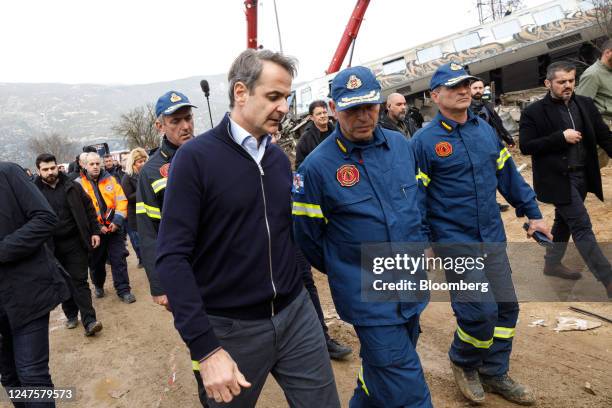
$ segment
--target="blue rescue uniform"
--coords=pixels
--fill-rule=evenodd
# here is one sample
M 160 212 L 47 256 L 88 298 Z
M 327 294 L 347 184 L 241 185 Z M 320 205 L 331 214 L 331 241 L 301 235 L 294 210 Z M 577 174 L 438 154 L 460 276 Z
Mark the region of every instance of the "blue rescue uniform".
M 425 207 L 420 210 L 426 214 L 429 238 L 436 250 L 436 256 L 444 256 L 436 248 L 436 243 L 450 245 L 438 245 L 442 252 L 452 253 L 460 243 L 481 244 L 468 246 L 471 256 L 484 256 L 484 269 L 470 269 L 463 277 L 447 270 L 447 280 L 465 280 L 488 283 L 492 290 L 480 296 L 476 302 L 460 298 L 463 294 L 451 292 L 452 306 L 456 316 L 458 326 L 449 353 L 452 363 L 467 369 L 477 369 L 484 375 L 502 375 L 508 371 L 511 350 L 519 308 L 514 292 L 510 267 L 505 248 L 506 235 L 496 199 L 497 189 L 515 209 L 518 217 L 527 216 L 530 220 L 543 218 L 537 206 L 535 193 L 518 172 L 509 152 L 499 141 L 492 127 L 468 110 L 468 120 L 462 125 L 446 118 L 439 113 L 429 125 L 419 131 L 411 141 L 418 164 L 419 193 L 425 198 L 418 201 Z
M 422 242 L 426 240 L 417 200 L 416 167 L 412 150 L 402 134 L 376 126 L 372 140 L 366 143 L 353 143 L 347 140 L 337 125 L 333 133 L 318 146 L 305 160 L 294 177 L 293 212 L 296 241 L 312 265 L 328 275 L 330 287 L 336 309 L 343 320 L 353 324 L 361 343 L 362 368 L 359 373 L 357 386 L 350 407 L 431 407 L 430 395 L 415 348 L 419 332 L 418 317 L 428 302 L 364 302 L 362 297 L 361 245 L 365 243 L 386 242 Z

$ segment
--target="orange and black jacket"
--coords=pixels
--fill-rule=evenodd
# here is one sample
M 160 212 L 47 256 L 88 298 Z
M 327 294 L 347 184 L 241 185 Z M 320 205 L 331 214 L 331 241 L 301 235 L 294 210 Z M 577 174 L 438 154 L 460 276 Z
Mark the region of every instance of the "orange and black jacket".
M 104 225 L 111 222 L 120 227 L 123 226 L 127 218 L 127 211 L 128 201 L 121 186 L 117 181 L 115 177 L 103 169 L 96 183 L 84 174 L 75 180 L 80 184 L 91 199 L 96 212 L 97 219 L 100 225 Z M 114 209 L 114 214 L 111 219 L 107 219 L 106 215 L 113 212 L 110 211 Z M 102 211 L 105 207 L 107 211 Z M 94 182 L 97 187 L 95 189 Z M 103 200 L 103 205 L 100 204 Z

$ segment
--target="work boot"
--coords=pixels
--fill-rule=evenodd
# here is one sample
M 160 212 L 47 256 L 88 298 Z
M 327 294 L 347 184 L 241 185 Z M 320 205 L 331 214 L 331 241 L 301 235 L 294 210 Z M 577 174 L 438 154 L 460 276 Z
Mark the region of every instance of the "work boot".
M 131 293 L 129 292 L 119 296 L 122 302 L 126 303 L 127 304 L 134 303 L 136 300 L 135 296 Z
M 497 203 L 500 212 L 505 212 L 509 210 L 510 206 L 506 204 Z
M 456 365 L 451 360 L 451 366 L 457 386 L 465 397 L 472 402 L 476 403 L 480 403 L 484 402 L 485 398 L 484 390 L 481 384 L 477 370 L 465 369 Z
M 326 342 L 327 348 L 331 359 L 340 360 L 347 356 L 351 354 L 352 350 L 350 347 L 344 346 L 339 343 L 335 340 L 330 337 Z
M 98 287 L 96 286 L 94 290 L 95 297 L 97 298 L 101 298 L 105 296 L 105 293 L 103 288 L 102 287 Z
M 582 274 L 577 271 L 572 271 L 561 263 L 553 265 L 546 264 L 543 271 L 545 276 L 553 276 L 558 277 L 564 279 L 573 280 L 577 280 L 582 278 Z
M 73 329 L 77 327 L 78 325 L 78 318 L 74 317 L 76 318 L 68 318 L 66 322 L 65 323 L 65 327 L 68 329 Z
M 481 382 L 485 391 L 495 393 L 500 395 L 507 400 L 520 405 L 534 405 L 536 401 L 533 391 L 530 388 L 515 381 L 506 374 L 499 376 L 489 376 L 480 374 Z
M 85 336 L 89 336 L 87 337 L 93 336 L 98 332 L 102 330 L 103 327 L 101 322 L 97 321 L 93 321 L 88 324 L 87 325 L 85 329 Z

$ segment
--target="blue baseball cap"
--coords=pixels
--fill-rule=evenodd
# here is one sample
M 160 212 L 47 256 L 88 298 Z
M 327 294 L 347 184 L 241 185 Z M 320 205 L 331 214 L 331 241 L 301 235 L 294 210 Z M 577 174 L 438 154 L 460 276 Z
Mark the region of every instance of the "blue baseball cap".
M 458 85 L 464 81 L 470 79 L 479 79 L 476 77 L 468 74 L 463 67 L 463 66 L 454 62 L 450 62 L 439 67 L 434 73 L 430 83 L 430 89 L 433 90 L 440 86 L 453 87 Z
M 157 101 L 155 109 L 156 115 L 158 117 L 163 114 L 164 115 L 171 115 L 177 110 L 183 107 L 188 106 L 195 108 L 198 106 L 192 105 L 186 95 L 177 91 L 169 91 L 160 97 Z
M 360 66 L 344 69 L 334 77 L 331 86 L 331 95 L 336 106 L 336 110 L 341 111 L 360 105 L 367 104 L 378 104 L 383 102 L 381 95 L 381 86 L 370 69 Z

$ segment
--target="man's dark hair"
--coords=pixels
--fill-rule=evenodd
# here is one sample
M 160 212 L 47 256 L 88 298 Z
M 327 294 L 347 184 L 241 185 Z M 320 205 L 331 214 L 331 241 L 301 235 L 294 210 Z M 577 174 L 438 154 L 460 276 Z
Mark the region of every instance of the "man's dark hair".
M 40 169 L 40 163 L 45 162 L 45 163 L 49 162 L 53 162 L 57 163 L 56 157 L 52 154 L 47 153 L 43 153 L 39 155 L 38 155 L 35 162 L 38 169 Z
M 477 82 L 482 82 L 484 87 L 485 83 L 484 80 L 479 78 L 475 78 L 475 79 L 470 80 L 469 84 L 470 86 Z
M 281 66 L 290 74 L 291 78 L 294 78 L 297 72 L 296 64 L 296 60 L 279 53 L 264 49 L 260 50 L 247 49 L 240 54 L 233 62 L 228 74 L 229 90 L 230 108 L 234 108 L 234 87 L 237 82 L 243 82 L 251 94 L 260 76 L 263 69 L 263 61 L 267 61 L 275 63 Z
M 112 155 L 110 154 L 104 154 L 103 157 L 103 159 L 110 158 L 112 158 Z
M 315 109 L 315 108 L 320 107 L 327 109 L 327 104 L 325 101 L 321 100 L 316 100 L 309 104 L 309 114 L 312 115 Z
M 602 53 L 606 51 L 607 50 L 612 50 L 612 38 L 610 38 L 604 42 L 601 47 L 601 51 Z
M 547 67 L 546 78 L 547 80 L 552 81 L 555 77 L 556 73 L 559 71 L 567 72 L 576 71 L 576 65 L 568 61 L 558 61 L 551 64 Z

